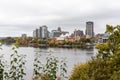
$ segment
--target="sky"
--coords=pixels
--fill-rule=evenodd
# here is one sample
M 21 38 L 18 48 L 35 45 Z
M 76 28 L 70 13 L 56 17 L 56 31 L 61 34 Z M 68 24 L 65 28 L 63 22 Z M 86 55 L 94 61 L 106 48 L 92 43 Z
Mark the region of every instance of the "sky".
M 34 30 L 40 26 L 45 25 L 47 25 L 49 31 L 57 29 L 57 27 L 61 27 L 63 31 L 69 31 L 71 34 L 75 29 L 79 29 L 84 31 L 85 33 L 86 23 L 88 21 L 93 21 L 94 23 L 94 31 L 96 34 L 99 33 L 104 33 L 106 28 L 106 24 L 109 24 L 115 26 L 120 24 L 120 0 L 0 0 L 0 37 L 4 37 L 11 36 L 11 37 L 20 36 L 24 33 L 28 35 L 28 36 L 32 36 L 33 34 L 32 35 L 33 30 Z

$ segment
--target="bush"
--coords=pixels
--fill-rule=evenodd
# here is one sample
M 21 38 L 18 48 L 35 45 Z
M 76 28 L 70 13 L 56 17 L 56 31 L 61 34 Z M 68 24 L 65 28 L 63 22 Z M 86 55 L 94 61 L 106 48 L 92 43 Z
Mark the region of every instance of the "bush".
M 26 75 L 25 71 L 25 67 L 26 59 L 25 61 L 26 56 L 24 55 L 22 55 L 17 52 L 17 47 L 18 49 L 17 45 L 16 45 L 12 47 L 12 49 L 14 53 L 11 53 L 10 56 L 10 62 L 5 60 L 4 58 L 4 54 L 1 54 L 0 57 L 0 80 L 24 80 L 24 76 Z
M 33 80 L 40 80 L 38 79 L 43 80 L 56 80 L 57 76 L 58 78 L 57 74 L 59 74 L 59 76 L 63 79 L 65 79 L 66 78 L 67 68 L 66 62 L 64 58 L 59 60 L 58 57 L 52 56 L 50 53 L 46 58 L 46 63 L 44 64 L 43 65 L 40 58 L 41 56 L 41 54 L 37 53 L 35 54 L 34 65 L 34 76 Z M 60 70 L 60 73 L 57 72 Z
M 88 63 L 84 63 L 86 64 L 81 64 L 75 65 L 74 70 L 73 68 L 72 74 L 69 79 L 70 80 L 89 80 L 88 73 Z
M 115 71 L 111 77 L 110 80 L 120 80 L 120 69 L 119 71 Z

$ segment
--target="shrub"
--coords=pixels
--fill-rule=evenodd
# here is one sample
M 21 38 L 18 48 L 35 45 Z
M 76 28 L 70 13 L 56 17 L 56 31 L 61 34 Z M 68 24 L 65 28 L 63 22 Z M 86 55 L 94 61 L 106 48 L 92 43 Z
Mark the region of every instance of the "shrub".
M 10 62 L 3 59 L 5 58 L 2 56 L 0 56 L 0 80 L 24 80 L 24 76 L 27 74 L 24 72 L 25 68 L 25 64 L 26 60 L 25 59 L 25 55 L 22 55 L 17 52 L 17 46 L 13 46 L 12 49 L 14 53 L 11 53 L 10 58 Z
M 35 56 L 36 58 L 34 60 L 34 76 L 33 80 L 39 80 L 37 79 L 44 80 L 55 80 L 58 76 L 57 75 L 60 69 L 60 74 L 59 74 L 62 79 L 66 78 L 67 68 L 66 70 L 67 67 L 65 59 L 63 59 L 59 60 L 59 58 L 51 55 L 50 53 L 46 58 L 46 63 L 44 64 L 42 64 L 40 57 L 41 55 L 38 53 L 37 52 Z
M 69 79 L 70 80 L 89 80 L 88 73 L 88 63 L 84 63 L 86 64 L 81 64 L 75 65 L 75 66 Z

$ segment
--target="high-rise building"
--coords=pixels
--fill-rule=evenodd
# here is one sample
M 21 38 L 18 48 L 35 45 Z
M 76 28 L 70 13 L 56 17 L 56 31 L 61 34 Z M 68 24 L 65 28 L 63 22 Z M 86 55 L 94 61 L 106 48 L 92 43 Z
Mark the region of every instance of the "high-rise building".
M 94 37 L 94 23 L 90 21 L 89 21 L 87 22 L 86 23 L 86 35 L 90 37 Z
M 58 31 L 61 32 L 61 27 L 58 27 Z
M 27 37 L 27 34 L 21 34 L 23 35 L 20 37 L 25 38 Z
M 49 36 L 48 37 L 49 33 L 49 32 L 46 25 L 42 26 L 40 28 L 33 31 L 33 36 L 34 38 L 47 39 Z
M 38 32 L 38 38 L 42 39 L 42 27 L 39 27 Z
M 74 33 L 75 36 L 83 36 L 84 34 L 82 30 L 75 30 Z
M 81 36 L 82 38 L 84 34 L 82 30 L 77 30 L 75 29 L 73 33 L 72 33 L 70 37 L 75 39 L 76 40 L 80 40 Z
M 48 31 L 48 30 L 46 25 L 42 26 L 40 31 L 41 33 L 41 38 L 44 39 L 48 38 L 48 34 L 49 36 Z
M 35 29 L 33 32 L 33 36 L 34 38 L 38 38 L 38 35 L 39 29 Z

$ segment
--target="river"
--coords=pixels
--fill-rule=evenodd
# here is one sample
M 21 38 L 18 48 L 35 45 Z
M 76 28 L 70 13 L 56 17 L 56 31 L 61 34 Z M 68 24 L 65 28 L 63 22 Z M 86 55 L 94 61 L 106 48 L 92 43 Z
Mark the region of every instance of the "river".
M 70 49 L 64 48 L 41 48 L 25 47 L 19 47 L 18 52 L 18 53 L 23 54 L 27 55 L 26 56 L 26 62 L 27 60 L 26 65 L 26 75 L 25 80 L 30 80 L 32 78 L 33 74 L 33 64 L 35 56 L 35 53 L 40 53 L 41 55 L 41 59 L 45 57 L 49 54 L 51 53 L 53 55 L 59 58 L 63 58 L 62 57 L 66 58 L 67 66 L 68 66 L 67 71 L 68 71 L 68 75 L 70 74 L 75 64 L 82 63 L 83 63 L 90 60 L 92 56 L 93 56 L 97 53 L 97 49 L 94 48 L 89 50 L 85 49 L 71 48 Z M 2 48 L 2 50 L 0 50 L 0 53 L 4 54 L 4 58 L 7 60 L 9 60 L 10 54 L 11 53 L 13 53 L 12 49 L 11 51 L 12 46 L 7 46 L 3 45 Z M 45 61 L 46 60 L 42 60 L 43 64 Z

